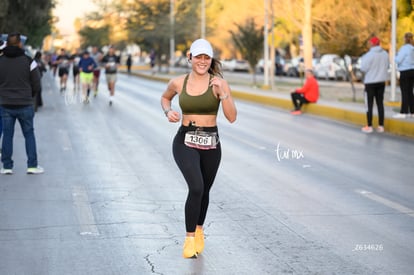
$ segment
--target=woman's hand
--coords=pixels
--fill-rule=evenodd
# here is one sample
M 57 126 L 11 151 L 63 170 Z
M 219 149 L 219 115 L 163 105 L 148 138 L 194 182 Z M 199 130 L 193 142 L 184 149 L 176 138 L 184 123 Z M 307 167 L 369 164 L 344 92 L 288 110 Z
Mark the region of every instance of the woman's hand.
M 210 81 L 210 86 L 212 86 L 213 91 L 216 96 L 220 98 L 226 97 L 227 95 L 227 94 L 224 87 L 224 81 L 222 78 L 215 76 Z
M 172 110 L 171 110 L 166 113 L 166 117 L 167 116 L 169 122 L 175 122 L 173 123 L 179 122 L 181 117 L 179 112 Z

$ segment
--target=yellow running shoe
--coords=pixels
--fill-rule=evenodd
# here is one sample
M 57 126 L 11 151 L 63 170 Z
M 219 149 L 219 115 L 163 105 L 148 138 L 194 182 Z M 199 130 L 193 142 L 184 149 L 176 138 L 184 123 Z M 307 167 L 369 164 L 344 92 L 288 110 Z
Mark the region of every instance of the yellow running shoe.
M 186 237 L 185 240 L 183 248 L 183 257 L 186 258 L 197 258 L 197 255 L 195 243 L 195 237 Z
M 204 236 L 203 229 L 198 227 L 197 226 L 195 233 L 195 242 L 196 252 L 199 254 L 201 254 L 204 248 Z

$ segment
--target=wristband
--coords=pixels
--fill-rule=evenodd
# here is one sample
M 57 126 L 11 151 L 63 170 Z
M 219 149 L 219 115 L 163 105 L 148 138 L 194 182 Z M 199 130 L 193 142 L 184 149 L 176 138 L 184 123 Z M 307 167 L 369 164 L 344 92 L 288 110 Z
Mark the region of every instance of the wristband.
M 221 100 L 224 100 L 228 98 L 228 94 L 223 95 L 225 96 L 219 96 L 220 101 Z
M 170 108 L 162 110 L 164 111 L 165 116 L 168 116 L 168 113 L 173 110 Z

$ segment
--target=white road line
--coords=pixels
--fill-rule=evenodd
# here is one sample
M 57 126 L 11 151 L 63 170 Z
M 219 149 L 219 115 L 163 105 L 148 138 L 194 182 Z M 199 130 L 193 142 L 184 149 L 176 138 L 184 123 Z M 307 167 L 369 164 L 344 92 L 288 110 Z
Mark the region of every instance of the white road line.
M 414 217 L 414 210 L 404 206 L 400 204 L 387 199 L 368 191 L 364 190 L 355 190 L 355 191 L 363 196 L 372 200 L 380 203 L 397 211 L 412 217 Z
M 99 232 L 94 218 L 87 193 L 84 187 L 80 186 L 75 186 L 72 193 L 74 206 L 80 227 L 80 235 L 89 235 L 98 236 Z
M 62 149 L 65 151 L 71 151 L 72 149 L 72 144 L 69 136 L 68 131 L 67 131 L 63 129 L 59 129 L 58 131 L 60 136 L 60 140 L 62 143 Z
M 265 150 L 266 148 L 266 147 L 258 145 L 258 144 L 250 142 L 237 136 L 227 133 L 225 134 L 226 138 L 227 136 L 231 138 L 232 139 L 240 141 L 240 142 L 257 149 L 261 150 Z

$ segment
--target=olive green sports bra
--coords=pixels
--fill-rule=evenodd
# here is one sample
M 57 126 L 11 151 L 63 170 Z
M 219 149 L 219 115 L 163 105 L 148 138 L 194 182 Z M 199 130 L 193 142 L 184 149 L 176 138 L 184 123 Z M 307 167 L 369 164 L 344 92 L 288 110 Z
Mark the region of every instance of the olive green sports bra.
M 219 108 L 220 100 L 215 97 L 211 86 L 208 87 L 208 88 L 203 94 L 196 96 L 189 95 L 186 90 L 187 83 L 189 75 L 187 75 L 184 80 L 182 91 L 179 96 L 179 104 L 183 114 L 211 115 L 217 115 L 218 110 Z M 210 75 L 211 80 L 212 75 Z

